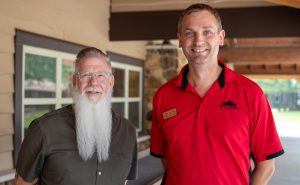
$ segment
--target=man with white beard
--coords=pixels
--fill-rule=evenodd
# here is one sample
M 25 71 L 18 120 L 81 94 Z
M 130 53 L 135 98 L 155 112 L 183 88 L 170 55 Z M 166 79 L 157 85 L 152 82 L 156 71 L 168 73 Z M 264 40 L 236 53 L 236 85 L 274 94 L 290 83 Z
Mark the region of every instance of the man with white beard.
M 75 66 L 75 72 L 73 76 L 73 92 L 74 104 L 62 108 L 48 113 L 33 121 L 29 127 L 27 136 L 24 140 L 20 151 L 16 168 L 16 177 L 14 183 L 18 185 L 36 184 L 47 185 L 125 185 L 128 180 L 134 180 L 137 176 L 137 148 L 135 128 L 127 119 L 116 113 L 111 108 L 111 102 L 112 90 L 114 83 L 114 78 L 109 60 L 105 54 L 99 49 L 91 47 L 83 49 L 78 53 Z

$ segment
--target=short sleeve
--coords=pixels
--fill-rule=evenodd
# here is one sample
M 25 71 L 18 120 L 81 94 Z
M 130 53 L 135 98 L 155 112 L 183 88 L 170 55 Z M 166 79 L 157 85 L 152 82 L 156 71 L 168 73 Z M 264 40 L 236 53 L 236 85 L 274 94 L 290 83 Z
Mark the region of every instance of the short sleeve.
M 156 94 L 153 99 L 153 103 L 152 120 L 151 138 L 150 153 L 152 156 L 161 158 L 164 156 L 165 144 L 165 143 L 162 131 L 160 127 L 160 125 L 158 115 L 158 105 L 157 94 Z
M 23 141 L 18 157 L 18 159 L 16 167 L 16 171 L 25 181 L 30 182 L 31 182 L 37 178 L 39 178 L 42 168 L 44 161 L 43 142 L 43 138 L 41 130 L 39 124 L 37 120 L 36 120 L 31 123 L 29 129 L 28 127 L 27 135 Z
M 137 141 L 135 131 L 134 134 L 134 146 L 132 150 L 131 168 L 130 169 L 129 173 L 126 179 L 129 180 L 133 180 L 137 179 L 137 171 L 138 169 L 137 162 L 138 164 L 137 159 Z
M 270 106 L 264 94 L 262 94 L 260 98 L 256 101 L 254 110 L 253 119 L 253 124 L 251 132 L 251 152 L 252 156 L 256 162 L 258 162 L 274 158 L 284 153 L 276 128 L 275 122 L 272 113 Z

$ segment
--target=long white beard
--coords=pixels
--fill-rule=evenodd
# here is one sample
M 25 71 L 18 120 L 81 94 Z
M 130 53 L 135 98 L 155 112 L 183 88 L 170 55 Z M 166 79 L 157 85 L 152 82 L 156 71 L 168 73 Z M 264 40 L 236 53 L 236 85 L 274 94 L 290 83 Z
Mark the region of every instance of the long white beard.
M 88 160 L 92 157 L 96 150 L 99 162 L 108 159 L 110 146 L 111 134 L 112 121 L 111 104 L 111 96 L 112 92 L 111 90 L 102 96 L 98 102 L 92 99 L 90 99 L 83 93 L 78 92 L 78 90 L 74 90 L 73 95 L 75 105 L 74 109 L 75 113 L 76 124 L 77 140 L 79 154 L 84 160 Z

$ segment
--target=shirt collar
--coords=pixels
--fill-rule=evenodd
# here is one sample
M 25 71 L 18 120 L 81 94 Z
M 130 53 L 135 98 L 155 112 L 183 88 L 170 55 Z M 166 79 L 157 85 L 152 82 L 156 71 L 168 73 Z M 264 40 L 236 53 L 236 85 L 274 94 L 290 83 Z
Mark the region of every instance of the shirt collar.
M 189 72 L 189 68 L 188 64 L 184 66 L 181 71 L 178 77 L 176 82 L 176 86 L 180 86 L 183 90 L 185 90 L 188 84 L 187 76 L 188 70 Z M 218 61 L 218 65 L 222 67 L 222 70 L 217 80 L 220 87 L 221 88 L 223 88 L 225 85 L 225 76 L 226 66 L 223 61 Z

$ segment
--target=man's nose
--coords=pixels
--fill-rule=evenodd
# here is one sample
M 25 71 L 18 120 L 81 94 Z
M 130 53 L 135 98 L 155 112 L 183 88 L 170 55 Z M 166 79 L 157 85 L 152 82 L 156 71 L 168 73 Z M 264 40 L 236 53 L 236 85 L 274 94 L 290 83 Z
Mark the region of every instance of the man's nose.
M 202 42 L 203 42 L 203 36 L 199 33 L 195 33 L 194 39 L 194 43 L 199 44 Z
M 90 84 L 97 84 L 98 83 L 96 75 L 93 74 L 91 77 L 90 82 Z

